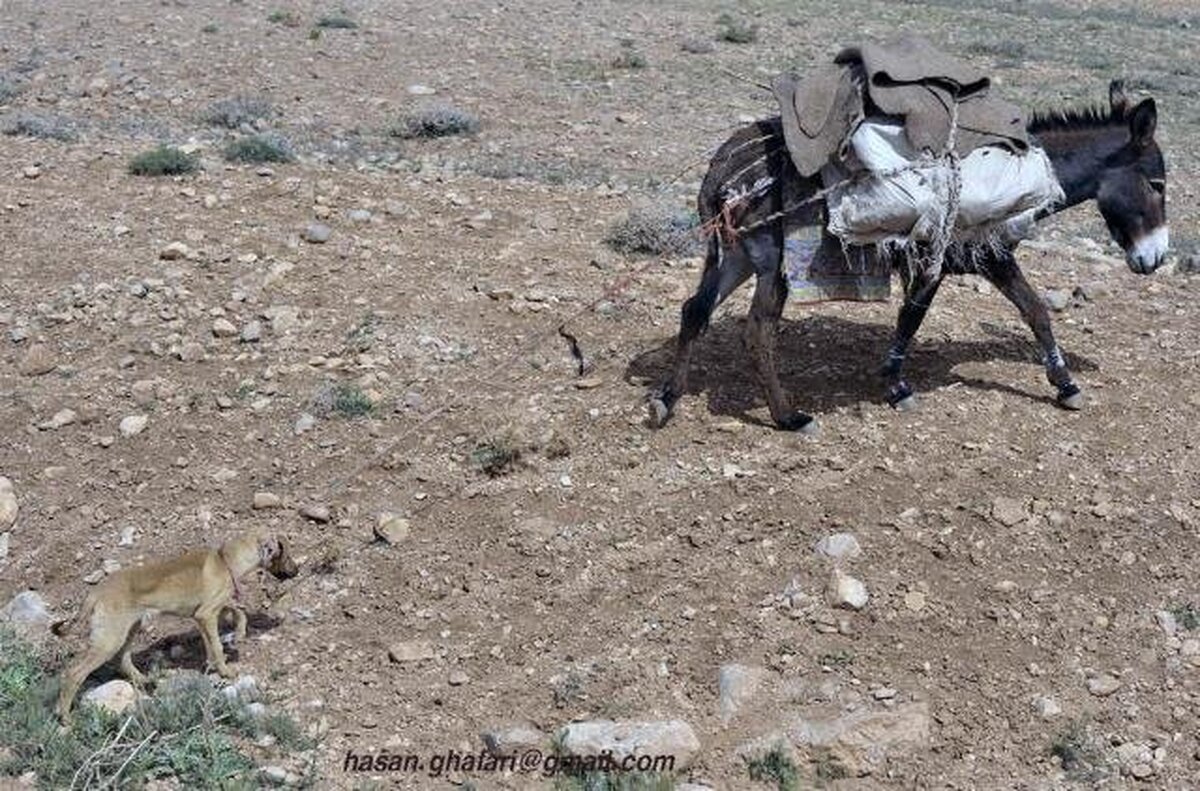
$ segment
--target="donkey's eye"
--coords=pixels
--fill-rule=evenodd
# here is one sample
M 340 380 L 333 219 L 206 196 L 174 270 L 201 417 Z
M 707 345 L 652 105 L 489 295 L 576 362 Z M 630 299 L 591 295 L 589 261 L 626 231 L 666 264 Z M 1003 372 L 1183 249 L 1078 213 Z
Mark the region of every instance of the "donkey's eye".
M 1154 191 L 1160 194 L 1164 194 L 1166 184 L 1164 179 L 1149 179 L 1149 184 Z

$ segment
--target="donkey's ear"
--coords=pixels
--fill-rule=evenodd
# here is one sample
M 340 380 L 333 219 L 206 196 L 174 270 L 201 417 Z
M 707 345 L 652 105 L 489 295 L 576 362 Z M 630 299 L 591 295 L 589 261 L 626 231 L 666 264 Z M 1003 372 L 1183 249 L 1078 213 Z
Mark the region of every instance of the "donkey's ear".
M 1133 109 L 1130 119 L 1130 128 L 1132 141 L 1136 144 L 1143 147 L 1150 145 L 1153 141 L 1157 125 L 1157 114 L 1155 101 L 1151 98 L 1146 98 Z
M 1125 92 L 1124 82 L 1121 80 L 1114 80 L 1110 83 L 1109 90 L 1109 97 L 1112 113 L 1115 117 L 1120 118 L 1124 117 L 1130 108 L 1130 101 Z

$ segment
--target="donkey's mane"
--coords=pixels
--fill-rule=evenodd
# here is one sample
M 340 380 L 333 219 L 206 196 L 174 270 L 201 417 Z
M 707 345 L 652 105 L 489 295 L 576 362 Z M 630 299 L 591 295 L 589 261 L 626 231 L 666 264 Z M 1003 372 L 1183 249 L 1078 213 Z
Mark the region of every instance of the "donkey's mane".
M 1032 133 L 1051 131 L 1065 131 L 1101 128 L 1124 122 L 1124 115 L 1114 112 L 1112 108 L 1098 105 L 1088 107 L 1060 109 L 1035 112 L 1027 125 L 1027 130 Z

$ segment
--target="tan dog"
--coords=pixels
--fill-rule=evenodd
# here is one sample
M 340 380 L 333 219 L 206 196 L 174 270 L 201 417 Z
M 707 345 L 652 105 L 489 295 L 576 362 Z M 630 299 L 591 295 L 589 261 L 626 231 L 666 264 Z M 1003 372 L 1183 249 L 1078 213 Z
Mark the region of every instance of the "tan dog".
M 241 592 L 239 578 L 260 567 L 280 580 L 295 576 L 298 568 L 290 556 L 285 539 L 248 535 L 225 542 L 220 548 L 194 551 L 172 560 L 123 570 L 110 576 L 87 596 L 76 619 L 90 621 L 89 649 L 65 670 L 57 705 L 58 716 L 65 721 L 80 685 L 93 672 L 120 651 L 120 671 L 133 685 L 141 687 L 146 677 L 134 666 L 131 655 L 132 645 L 143 618 L 160 612 L 196 619 L 205 646 L 208 665 L 224 677 L 231 677 L 218 632 L 218 618 L 225 607 L 233 610 L 236 620 L 235 632 L 238 640 L 245 638 L 246 616 L 238 602 Z

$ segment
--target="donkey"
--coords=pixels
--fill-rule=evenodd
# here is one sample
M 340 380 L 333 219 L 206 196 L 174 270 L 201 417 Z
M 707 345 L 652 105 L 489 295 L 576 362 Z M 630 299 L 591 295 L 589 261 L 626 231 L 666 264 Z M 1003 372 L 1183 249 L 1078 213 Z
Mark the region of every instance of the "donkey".
M 822 201 L 810 199 L 823 187 L 818 176 L 807 180 L 797 172 L 788 154 L 779 116 L 741 127 L 717 151 L 702 182 L 697 204 L 702 228 L 737 228 L 738 234 L 710 233 L 699 289 L 683 305 L 672 375 L 649 395 L 650 426 L 664 426 L 678 400 L 685 392 L 691 350 L 717 306 L 753 274 L 756 281 L 744 340 L 764 389 L 773 421 L 782 430 L 813 431 L 817 427 L 811 415 L 790 408 L 776 372 L 774 334 L 788 294 L 782 263 L 785 234 L 796 228 L 824 225 Z M 1133 106 L 1118 80 L 1109 85 L 1109 109 L 1067 110 L 1034 117 L 1027 130 L 1048 155 L 1067 198 L 1040 217 L 1094 199 L 1114 241 L 1124 250 L 1128 266 L 1135 274 L 1152 274 L 1164 261 L 1168 246 L 1165 199 L 1165 161 L 1155 139 L 1158 112 L 1152 97 Z M 966 242 L 949 246 L 940 274 L 933 276 L 905 264 L 894 254 L 890 263 L 901 277 L 904 294 L 893 339 L 881 370 L 887 403 L 899 409 L 915 406 L 915 391 L 901 373 L 907 350 L 946 274 L 981 274 L 1017 307 L 1041 348 L 1048 381 L 1057 389 L 1057 403 L 1068 410 L 1082 409 L 1083 397 L 1055 340 L 1047 307 L 1027 282 L 1014 257 L 1016 242 L 994 244 Z M 726 201 L 730 193 L 747 195 L 742 201 Z

